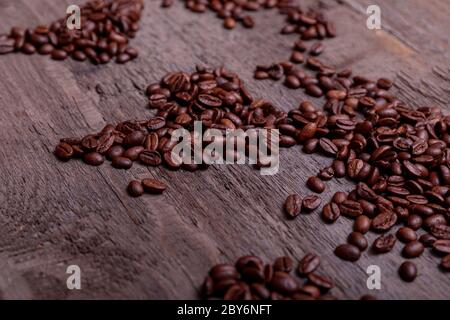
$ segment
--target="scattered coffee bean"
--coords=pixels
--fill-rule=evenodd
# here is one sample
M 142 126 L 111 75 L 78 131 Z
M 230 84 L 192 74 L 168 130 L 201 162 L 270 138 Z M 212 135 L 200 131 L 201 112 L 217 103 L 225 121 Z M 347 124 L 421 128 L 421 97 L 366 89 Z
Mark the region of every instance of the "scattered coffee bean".
M 166 184 L 158 180 L 157 180 L 149 178 L 142 180 L 142 185 L 145 191 L 149 193 L 157 194 L 162 193 L 166 190 L 167 186 Z
M 309 177 L 306 183 L 309 189 L 317 193 L 322 193 L 325 189 L 326 188 L 325 185 L 322 180 L 315 176 Z
M 337 256 L 343 260 L 349 261 L 353 262 L 358 260 L 360 258 L 361 254 L 360 250 L 355 245 L 349 244 L 342 244 L 337 247 L 334 252 Z
M 417 236 L 415 232 L 415 231 L 410 228 L 406 227 L 402 227 L 398 229 L 397 234 L 397 238 L 401 241 L 405 243 L 406 243 L 417 240 Z
M 291 194 L 293 195 L 288 196 L 285 202 L 284 206 L 284 210 L 287 216 L 291 219 L 292 219 L 299 215 L 301 211 L 302 205 L 302 200 L 300 196 L 296 194 Z
M 414 281 L 417 275 L 417 269 L 416 265 L 412 262 L 408 261 L 406 261 L 402 263 L 399 269 L 399 274 L 402 279 L 407 282 L 411 282 Z
M 403 256 L 407 258 L 415 258 L 419 256 L 423 253 L 424 249 L 424 245 L 421 242 L 417 241 L 411 241 L 405 245 L 402 251 Z
M 314 195 L 309 195 L 304 198 L 302 204 L 302 210 L 306 212 L 311 212 L 318 208 L 321 205 L 322 201 L 318 196 Z
M 364 235 L 358 232 L 352 232 L 348 237 L 348 243 L 353 245 L 357 247 L 360 251 L 364 251 L 368 246 L 368 242 Z
M 334 222 L 338 219 L 340 215 L 340 211 L 339 206 L 335 203 L 332 202 L 327 204 L 323 207 L 322 214 L 322 218 L 325 222 L 329 223 L 333 223 Z
M 134 180 L 129 183 L 127 190 L 130 196 L 135 197 L 139 197 L 143 195 L 144 193 L 144 189 L 141 183 L 141 182 Z

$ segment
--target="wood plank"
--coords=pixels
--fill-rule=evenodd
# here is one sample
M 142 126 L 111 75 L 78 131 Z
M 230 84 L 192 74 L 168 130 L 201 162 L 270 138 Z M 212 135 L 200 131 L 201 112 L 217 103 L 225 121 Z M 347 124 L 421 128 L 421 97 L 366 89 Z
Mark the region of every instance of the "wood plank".
M 417 260 L 420 275 L 412 285 L 402 282 L 396 274 L 401 261 L 399 245 L 389 254 L 380 257 L 366 252 L 356 264 L 342 262 L 332 254 L 333 248 L 344 241 L 352 223 L 344 218 L 331 227 L 322 223 L 317 213 L 302 216 L 295 221 L 286 221 L 281 211 L 282 200 L 291 193 L 309 194 L 304 180 L 330 161 L 324 157 L 304 155 L 298 146 L 281 154 L 281 171 L 276 176 L 264 177 L 247 166 L 217 166 L 200 173 L 169 172 L 161 168 L 149 169 L 136 165 L 128 172 L 118 171 L 106 164 L 94 169 L 76 161 L 65 164 L 58 162 L 51 153 L 59 137 L 79 135 L 98 130 L 106 123 L 146 117 L 151 114 L 141 89 L 173 70 L 191 70 L 197 64 L 224 65 L 239 72 L 253 94 L 271 100 L 287 111 L 307 97 L 300 91 L 289 90 L 279 84 L 267 81 L 257 82 L 252 79 L 254 64 L 285 60 L 295 36 L 279 36 L 284 19 L 273 12 L 263 12 L 255 14 L 257 26 L 254 30 L 224 30 L 213 14 L 196 15 L 186 11 L 179 2 L 169 10 L 160 10 L 158 1 L 148 1 L 141 23 L 142 29 L 133 43 L 142 52 L 139 59 L 123 66 L 114 64 L 99 67 L 69 61 L 57 62 L 38 56 L 11 55 L 0 57 L 0 144 L 0 166 L 7 169 L 0 171 L 0 212 L 3 230 L 0 234 L 0 290 L 3 298 L 194 298 L 206 272 L 215 263 L 235 260 L 239 256 L 250 253 L 271 259 L 283 254 L 299 257 L 310 251 L 320 252 L 323 262 L 320 272 L 333 276 L 336 283 L 333 293 L 340 298 L 355 299 L 366 293 L 366 267 L 377 263 L 382 269 L 382 290 L 375 293 L 382 298 L 449 298 L 448 275 L 437 270 L 438 259 L 427 253 Z M 429 31 L 446 25 L 441 18 L 429 20 L 434 29 L 425 28 L 426 24 L 418 24 L 418 33 L 432 37 L 434 42 L 414 41 L 413 31 L 402 31 L 410 25 L 392 23 L 397 17 L 386 14 L 389 25 L 400 33 L 368 31 L 365 27 L 365 16 L 351 6 L 330 0 L 321 2 L 328 15 L 336 20 L 340 36 L 327 42 L 323 58 L 341 68 L 352 66 L 356 72 L 375 78 L 385 76 L 396 78 L 395 93 L 415 105 L 436 104 L 449 111 L 449 64 L 433 63 L 446 54 L 437 50 L 431 62 L 429 58 L 434 43 L 444 43 L 442 35 Z M 0 30 L 6 30 L 14 24 L 32 25 L 49 21 L 63 14 L 68 1 L 44 0 L 0 0 Z M 164 195 L 130 199 L 124 190 L 129 179 L 155 176 L 168 182 L 170 187 Z M 82 269 L 82 291 L 65 290 L 66 266 L 77 263 Z M 335 191 L 352 189 L 352 182 L 332 180 L 323 199 L 329 198 Z M 422 17 L 424 7 L 409 8 L 405 16 Z M 448 12 L 450 6 L 435 2 L 435 11 Z M 397 2 L 395 14 L 402 14 L 405 9 Z M 317 1 L 308 1 L 305 5 L 317 6 Z M 313 100 L 320 107 L 321 100 Z

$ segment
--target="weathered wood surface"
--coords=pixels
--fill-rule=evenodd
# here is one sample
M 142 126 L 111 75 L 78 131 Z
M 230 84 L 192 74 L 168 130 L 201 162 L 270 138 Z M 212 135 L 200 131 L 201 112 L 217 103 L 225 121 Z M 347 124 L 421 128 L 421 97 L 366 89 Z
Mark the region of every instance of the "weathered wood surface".
M 196 15 L 186 11 L 179 3 L 169 10 L 160 10 L 158 0 L 147 1 L 139 33 L 133 44 L 142 51 L 139 59 L 123 66 L 114 64 L 98 67 L 71 61 L 57 62 L 41 56 L 10 55 L 0 57 L 0 271 L 0 296 L 5 299 L 20 298 L 194 298 L 205 274 L 213 264 L 233 260 L 244 254 L 257 254 L 269 260 L 283 254 L 299 257 L 310 251 L 319 252 L 323 261 L 320 271 L 333 277 L 336 283 L 333 293 L 340 298 L 355 299 L 369 292 L 383 298 L 450 298 L 449 275 L 437 270 L 438 259 L 428 251 L 418 260 L 419 276 L 413 284 L 406 284 L 397 277 L 397 269 L 402 261 L 399 243 L 389 255 L 377 256 L 366 252 L 357 263 L 344 263 L 332 254 L 333 248 L 344 241 L 352 223 L 344 218 L 331 227 L 322 223 L 317 213 L 301 216 L 295 221 L 286 221 L 281 211 L 283 199 L 291 193 L 309 194 L 304 184 L 307 177 L 314 174 L 330 160 L 316 156 L 307 156 L 297 147 L 281 154 L 281 171 L 275 176 L 263 177 L 247 166 L 219 166 L 200 173 L 169 172 L 161 168 L 149 169 L 136 165 L 128 172 L 115 170 L 109 164 L 94 169 L 74 160 L 66 164 L 58 162 L 51 153 L 60 137 L 81 135 L 100 129 L 105 123 L 145 117 L 150 114 L 142 90 L 167 72 L 179 69 L 190 70 L 198 63 L 223 64 L 239 72 L 254 95 L 269 99 L 288 111 L 305 98 L 302 92 L 289 90 L 277 83 L 252 81 L 252 73 L 255 63 L 267 63 L 287 58 L 295 36 L 279 36 L 283 18 L 272 11 L 255 14 L 257 27 L 251 30 L 226 31 L 212 14 Z M 326 1 L 305 1 L 306 5 L 320 5 L 338 26 L 339 37 L 326 41 L 327 48 L 323 58 L 339 67 L 351 67 L 358 73 L 373 77 L 388 76 L 396 79 L 395 93 L 415 105 L 437 105 L 448 111 L 450 99 L 449 29 L 450 2 L 438 0 L 380 0 L 384 30 L 374 32 L 366 28 L 365 9 L 370 0 Z M 32 26 L 50 21 L 64 14 L 68 0 L 0 0 L 0 29 L 5 31 L 14 25 Z M 125 190 L 129 179 L 155 176 L 168 182 L 171 188 L 162 196 L 145 196 L 135 200 L 127 196 Z M 366 267 L 372 264 L 380 265 L 382 272 L 382 290 L 371 292 L 366 287 Z M 66 290 L 66 266 L 78 264 L 82 271 L 82 290 Z M 351 182 L 334 180 L 329 183 L 325 200 L 338 190 L 351 190 Z

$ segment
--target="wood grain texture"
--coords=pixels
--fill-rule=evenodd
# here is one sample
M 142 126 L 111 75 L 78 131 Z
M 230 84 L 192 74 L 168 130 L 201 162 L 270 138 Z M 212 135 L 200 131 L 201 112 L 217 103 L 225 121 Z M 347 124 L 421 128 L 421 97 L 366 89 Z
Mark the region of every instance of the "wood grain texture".
M 81 135 L 101 129 L 105 123 L 144 118 L 150 115 L 143 92 L 146 85 L 159 79 L 167 72 L 180 69 L 190 71 L 198 63 L 225 66 L 240 73 L 254 96 L 267 98 L 286 110 L 296 107 L 307 96 L 270 81 L 255 82 L 251 77 L 256 63 L 269 63 L 287 58 L 295 36 L 278 35 L 284 18 L 271 11 L 256 13 L 256 29 L 226 31 L 212 13 L 197 15 L 186 11 L 179 2 L 169 10 L 159 9 L 159 1 L 149 0 L 146 4 L 139 33 L 133 43 L 141 52 L 140 58 L 126 65 L 111 64 L 99 67 L 71 61 L 57 62 L 41 56 L 10 55 L 0 57 L 0 180 L 0 296 L 5 299 L 90 298 L 189 299 L 197 297 L 197 291 L 206 273 L 214 263 L 232 261 L 243 254 L 257 254 L 268 260 L 284 254 L 299 258 L 309 251 L 320 253 L 323 262 L 319 272 L 332 276 L 337 284 L 332 293 L 343 299 L 356 299 L 367 292 L 388 299 L 450 299 L 449 275 L 438 270 L 439 260 L 428 251 L 417 260 L 419 275 L 414 283 L 406 284 L 397 277 L 397 269 L 402 261 L 399 243 L 389 255 L 377 256 L 366 252 L 357 263 L 342 262 L 332 253 L 335 246 L 344 242 L 351 227 L 351 221 L 342 218 L 332 226 L 324 225 L 317 212 L 286 222 L 281 210 L 283 200 L 290 193 L 309 194 L 304 181 L 328 163 L 329 159 L 304 154 L 296 147 L 282 153 L 280 172 L 274 176 L 262 176 L 248 166 L 215 166 L 201 173 L 169 172 L 162 168 L 150 169 L 137 165 L 125 172 L 114 169 L 108 164 L 95 169 L 77 161 L 59 163 L 51 153 L 60 137 Z M 396 79 L 395 92 L 403 99 L 415 105 L 438 105 L 448 112 L 450 104 L 450 72 L 448 40 L 450 2 L 446 1 L 398 0 L 380 1 L 386 28 L 376 32 L 366 29 L 366 17 L 362 9 L 369 1 L 327 1 L 305 1 L 305 6 L 320 6 L 337 24 L 339 37 L 327 41 L 323 59 L 341 68 L 352 67 L 357 73 L 374 77 L 388 76 Z M 14 25 L 32 26 L 49 22 L 64 14 L 68 0 L 0 0 L 0 30 L 7 30 Z M 149 176 L 167 181 L 170 187 L 164 195 L 131 199 L 125 191 L 128 180 Z M 366 286 L 366 268 L 374 263 L 382 269 L 382 290 L 370 292 Z M 80 265 L 82 272 L 82 290 L 66 290 L 66 267 L 72 264 Z M 351 190 L 352 183 L 343 179 L 329 182 L 324 200 L 339 190 Z

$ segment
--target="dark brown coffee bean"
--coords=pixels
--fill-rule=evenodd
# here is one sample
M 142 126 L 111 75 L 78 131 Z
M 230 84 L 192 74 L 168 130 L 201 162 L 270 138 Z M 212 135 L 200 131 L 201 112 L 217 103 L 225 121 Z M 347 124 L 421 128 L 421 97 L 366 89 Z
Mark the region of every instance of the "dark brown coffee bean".
M 302 202 L 302 210 L 305 212 L 311 212 L 318 208 L 321 205 L 322 201 L 318 196 L 314 195 L 309 195 L 304 198 Z
M 334 222 L 338 219 L 340 215 L 340 211 L 339 206 L 335 203 L 331 202 L 333 203 L 329 203 L 324 206 L 322 212 L 322 218 L 325 222 L 329 223 L 333 223 Z
M 162 158 L 159 152 L 157 151 L 153 151 L 145 150 L 141 152 L 140 151 L 139 157 L 140 161 L 144 164 L 148 166 L 159 166 L 162 162 Z
M 231 17 L 227 17 L 226 19 L 225 17 L 224 23 L 224 27 L 227 29 L 234 29 L 236 25 L 236 21 L 235 19 Z
M 324 153 L 328 155 L 334 156 L 337 154 L 338 150 L 337 146 L 330 140 L 326 138 L 322 138 L 320 139 L 319 140 L 319 145 Z
M 407 258 L 415 258 L 419 256 L 423 253 L 424 249 L 424 247 L 422 243 L 418 241 L 411 241 L 405 245 L 402 251 L 403 256 Z
M 0 55 L 5 54 L 11 53 L 15 51 L 15 40 L 11 38 L 9 38 L 5 36 L 0 35 Z
M 127 190 L 130 196 L 135 197 L 139 197 L 143 195 L 144 194 L 144 190 L 142 185 L 141 182 L 134 180 L 129 183 Z
M 415 231 L 410 228 L 406 227 L 402 227 L 398 229 L 397 234 L 397 238 L 401 241 L 405 243 L 406 243 L 417 240 L 417 236 L 415 232 Z
M 306 93 L 311 96 L 318 98 L 323 96 L 323 92 L 321 88 L 318 86 L 314 84 L 311 84 L 306 86 Z
M 293 75 L 288 75 L 286 78 L 284 84 L 285 82 L 286 87 L 293 89 L 297 89 L 301 87 L 301 83 L 298 77 L 297 77 Z
M 145 138 L 145 134 L 141 131 L 134 131 L 130 133 L 124 138 L 123 143 L 126 147 L 130 148 L 136 146 L 140 146 L 142 145 Z
M 402 280 L 407 281 L 405 282 L 410 282 L 414 281 L 417 275 L 417 268 L 415 264 L 409 261 L 406 261 L 401 264 L 401 265 L 398 272 Z
M 332 164 L 335 174 L 335 177 L 340 178 L 345 177 L 346 173 L 346 169 L 345 164 L 343 161 L 339 160 L 334 160 Z
M 329 278 L 325 276 L 320 275 L 313 273 L 309 273 L 308 276 L 308 280 L 313 284 L 320 288 L 321 290 L 326 291 L 331 289 L 335 286 L 334 285 L 333 281 Z
M 439 239 L 439 240 L 434 241 L 433 246 L 434 250 L 435 250 L 438 252 L 448 254 L 450 253 L 450 240 Z
M 55 60 L 65 60 L 68 56 L 67 52 L 63 50 L 54 49 L 51 54 L 51 58 Z
M 92 152 L 84 154 L 83 159 L 84 162 L 89 165 L 94 166 L 99 166 L 104 163 L 104 157 L 99 153 L 95 152 Z
M 326 181 L 327 181 L 331 180 L 334 176 L 334 171 L 332 167 L 328 167 L 323 169 L 319 172 L 318 176 L 321 180 Z
M 320 263 L 320 259 L 317 255 L 312 253 L 307 253 L 309 254 L 305 255 L 299 263 L 298 270 L 297 270 L 300 275 L 304 276 L 309 274 L 313 272 L 319 267 Z
M 366 216 L 362 215 L 357 217 L 354 223 L 354 228 L 353 226 L 354 231 L 358 232 L 362 234 L 363 234 L 367 233 L 370 229 L 371 225 L 371 219 Z
M 296 194 L 293 194 L 288 196 L 284 204 L 284 210 L 288 218 L 292 219 L 296 217 L 300 214 L 302 202 L 302 200 L 300 196 Z
M 372 228 L 376 231 L 384 232 L 388 230 L 394 226 L 397 220 L 397 215 L 393 212 L 389 210 L 385 210 L 387 211 L 382 212 L 375 217 L 372 221 Z
M 407 226 L 411 228 L 413 230 L 418 230 L 422 225 L 423 220 L 422 219 L 420 216 L 416 215 L 410 215 L 407 220 Z
M 135 161 L 139 158 L 140 154 L 144 151 L 144 147 L 142 146 L 136 146 L 128 149 L 123 153 L 123 157 L 129 158 L 130 160 Z
M 293 51 L 290 58 L 290 61 L 294 63 L 302 63 L 306 60 L 305 59 L 302 53 L 298 51 Z
M 358 232 L 353 232 L 348 236 L 348 240 L 347 238 L 348 243 L 353 245 L 357 247 L 360 251 L 364 251 L 368 246 L 368 242 L 364 235 Z
M 336 256 L 337 256 L 343 260 L 349 261 L 353 262 L 358 260 L 360 258 L 361 254 L 360 250 L 355 246 L 351 244 L 342 244 L 337 247 L 334 252 Z
M 275 272 L 270 283 L 271 288 L 276 291 L 282 294 L 291 294 L 298 290 L 298 285 L 297 281 L 293 277 L 286 273 L 277 271 L 278 272 Z
M 378 253 L 386 253 L 392 250 L 396 242 L 396 238 L 394 235 L 390 234 L 385 234 L 383 235 L 382 235 L 376 239 L 375 240 L 373 244 L 373 250 Z
M 111 160 L 116 157 L 121 157 L 124 153 L 125 151 L 123 147 L 121 146 L 115 145 L 117 146 L 113 146 L 107 151 L 106 156 L 107 158 Z
M 446 256 L 442 258 L 440 265 L 442 269 L 446 270 L 450 270 L 450 254 L 446 255 Z
M 419 241 L 426 247 L 432 247 L 434 243 L 437 239 L 433 236 L 429 234 L 424 234 L 420 236 Z
M 347 194 L 345 192 L 341 192 L 339 191 L 334 194 L 331 201 L 337 204 L 341 204 L 343 201 L 347 200 Z
M 117 157 L 112 158 L 112 166 L 115 168 L 120 169 L 124 169 L 126 170 L 131 168 L 133 164 L 133 162 L 128 158 L 119 156 L 115 156 Z
M 325 185 L 322 180 L 315 176 L 309 177 L 306 183 L 309 189 L 317 193 L 322 193 L 325 189 L 326 188 Z
M 339 204 L 340 213 L 344 215 L 351 218 L 355 218 L 359 216 L 363 213 L 363 210 L 360 203 L 356 201 L 348 200 L 346 200 Z
M 167 186 L 166 184 L 158 180 L 149 178 L 147 178 L 142 180 L 142 184 L 145 191 L 149 193 L 158 194 L 162 193 L 166 190 Z
M 54 151 L 55 156 L 59 159 L 63 161 L 67 161 L 71 159 L 73 157 L 74 153 L 72 146 L 66 143 L 61 143 L 57 145 Z
M 284 272 L 289 273 L 293 270 L 294 263 L 292 259 L 290 257 L 284 256 L 285 257 L 280 257 L 275 260 L 273 267 L 275 271 L 280 271 Z

